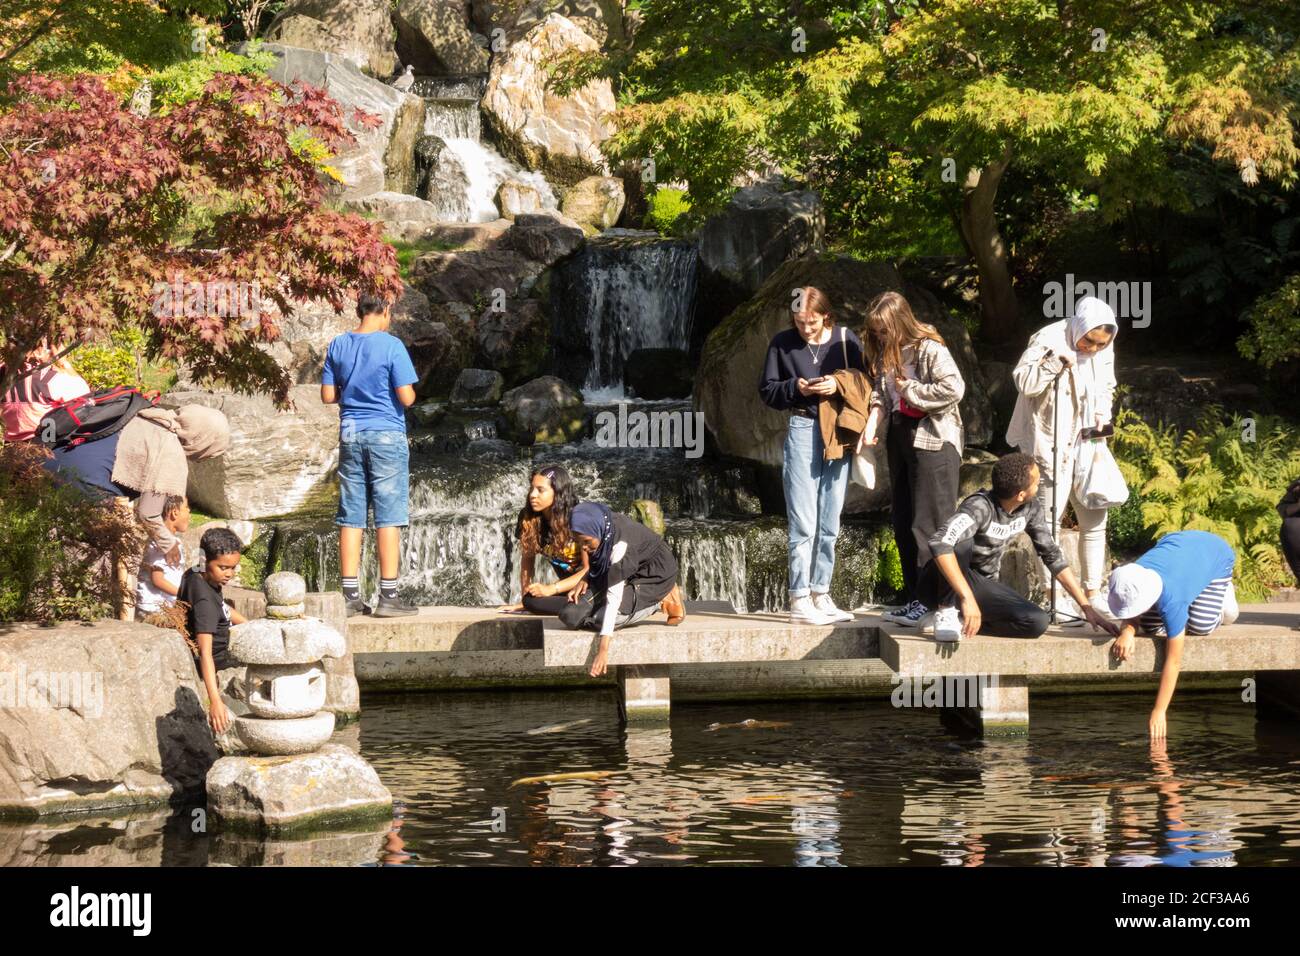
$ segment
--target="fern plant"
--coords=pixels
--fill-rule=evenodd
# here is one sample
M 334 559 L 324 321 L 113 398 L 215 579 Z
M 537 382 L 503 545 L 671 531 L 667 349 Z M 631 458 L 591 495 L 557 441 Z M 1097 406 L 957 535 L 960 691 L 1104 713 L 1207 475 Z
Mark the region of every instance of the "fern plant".
M 1128 484 L 1140 496 L 1142 521 L 1154 539 L 1178 530 L 1205 530 L 1225 539 L 1238 554 L 1234 578 L 1239 597 L 1248 601 L 1265 599 L 1272 589 L 1286 584 L 1289 578 L 1279 545 L 1280 519 L 1275 506 L 1289 482 L 1300 475 L 1300 437 L 1283 419 L 1269 416 L 1225 416 L 1221 407 L 1211 406 L 1204 411 L 1196 427 L 1179 436 L 1174 427 L 1149 424 L 1127 408 L 1118 413 L 1112 449 Z

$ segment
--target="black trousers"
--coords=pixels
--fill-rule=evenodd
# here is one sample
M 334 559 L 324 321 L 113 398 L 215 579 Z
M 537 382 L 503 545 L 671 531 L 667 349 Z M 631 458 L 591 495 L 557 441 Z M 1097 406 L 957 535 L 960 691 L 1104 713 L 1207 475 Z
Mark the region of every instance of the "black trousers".
M 559 616 L 566 607 L 581 607 L 585 604 L 589 612 L 592 604 L 592 598 L 589 591 L 583 594 L 577 602 L 570 603 L 566 592 L 547 597 L 539 597 L 526 594 L 522 597 L 522 603 L 526 611 L 533 614 L 551 616 Z
M 947 444 L 937 451 L 914 448 L 916 430 L 921 420 L 893 412 L 886 438 L 886 449 L 891 482 L 891 518 L 903 573 L 905 600 L 922 599 L 917 591 L 920 570 L 931 558 L 928 540 L 955 511 L 959 491 L 960 457 L 953 445 Z
M 1297 584 L 1300 585 L 1300 516 L 1296 517 L 1283 519 L 1280 536 L 1282 548 L 1287 561 L 1293 573 L 1297 579 Z
M 995 636 L 1034 638 L 1041 636 L 1050 625 L 1050 616 L 1048 612 L 1030 602 L 1008 586 L 971 569 L 970 558 L 973 547 L 972 539 L 967 539 L 956 546 L 955 555 L 964 577 L 971 589 L 981 612 L 981 625 L 978 633 Z M 920 572 L 917 599 L 931 609 L 954 604 L 954 592 L 933 558 Z

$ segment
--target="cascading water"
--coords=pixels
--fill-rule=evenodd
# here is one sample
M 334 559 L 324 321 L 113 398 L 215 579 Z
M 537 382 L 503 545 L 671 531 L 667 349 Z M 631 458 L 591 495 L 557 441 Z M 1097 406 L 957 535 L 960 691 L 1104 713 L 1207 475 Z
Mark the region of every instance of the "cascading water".
M 603 235 L 588 241 L 582 249 L 557 269 L 551 292 L 552 315 L 556 316 L 557 355 L 562 376 L 582 383 L 589 397 L 621 397 L 626 357 L 639 348 L 688 348 L 695 301 L 698 249 L 693 242 L 640 235 Z
M 495 201 L 497 192 L 504 181 L 514 180 L 536 191 L 542 208 L 556 210 L 560 207 L 555 193 L 541 174 L 523 169 L 481 141 L 481 121 L 479 102 L 487 77 L 419 77 L 411 91 L 425 99 L 424 137 L 417 147 L 417 165 L 423 169 L 419 193 L 438 208 L 438 220 L 446 222 L 487 222 L 501 217 Z

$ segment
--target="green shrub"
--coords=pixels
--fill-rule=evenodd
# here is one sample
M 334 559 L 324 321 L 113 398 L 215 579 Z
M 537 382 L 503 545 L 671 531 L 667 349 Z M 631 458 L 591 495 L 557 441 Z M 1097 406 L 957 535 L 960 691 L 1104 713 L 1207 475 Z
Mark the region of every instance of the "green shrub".
M 1238 554 L 1234 578 L 1240 598 L 1247 601 L 1264 599 L 1271 589 L 1290 583 L 1279 542 L 1280 520 L 1275 506 L 1290 481 L 1300 475 L 1300 435 L 1281 418 L 1258 415 L 1225 417 L 1222 409 L 1213 405 L 1205 410 L 1197 426 L 1181 436 L 1170 426 L 1150 426 L 1127 408 L 1119 413 L 1112 448 L 1127 482 L 1140 496 L 1141 521 L 1153 540 L 1173 531 L 1189 529 L 1210 531 L 1224 538 Z
M 685 218 L 691 207 L 686 191 L 668 187 L 660 187 L 647 198 L 647 208 L 643 222 L 645 228 L 654 229 L 663 235 L 676 235 L 678 230 L 687 222 Z
M 140 330 L 131 328 L 115 332 L 108 343 L 83 345 L 70 353 L 69 359 L 75 369 L 93 390 L 124 386 L 142 387 L 141 375 L 144 365 L 144 338 Z
M 896 594 L 902 591 L 905 584 L 900 556 L 895 539 L 891 533 L 885 532 L 882 536 L 882 545 L 876 571 L 877 594 Z
M 0 622 L 24 621 L 95 620 L 111 614 L 113 554 L 134 554 L 143 544 L 142 533 L 129 512 L 115 507 L 111 500 L 94 503 L 71 487 L 58 485 L 42 467 L 46 454 L 42 447 L 24 442 L 0 446 Z

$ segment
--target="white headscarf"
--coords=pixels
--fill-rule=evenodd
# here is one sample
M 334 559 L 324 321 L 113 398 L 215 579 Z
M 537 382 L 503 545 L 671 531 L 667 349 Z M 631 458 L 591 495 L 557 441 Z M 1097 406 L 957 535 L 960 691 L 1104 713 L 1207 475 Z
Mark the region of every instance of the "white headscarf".
M 1095 413 L 1096 395 L 1096 372 L 1092 364 L 1095 357 L 1113 346 L 1118 327 L 1114 312 L 1102 299 L 1091 296 L 1080 299 L 1074 312 L 1066 324 L 1067 345 L 1074 353 L 1077 369 L 1076 380 L 1082 392 L 1083 409 L 1083 420 L 1091 425 Z M 1111 334 L 1111 339 L 1104 348 L 1095 353 L 1079 352 L 1076 347 L 1078 342 L 1093 330 L 1100 327 L 1107 327 Z

